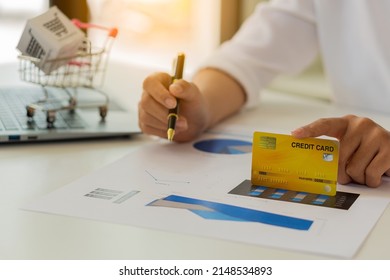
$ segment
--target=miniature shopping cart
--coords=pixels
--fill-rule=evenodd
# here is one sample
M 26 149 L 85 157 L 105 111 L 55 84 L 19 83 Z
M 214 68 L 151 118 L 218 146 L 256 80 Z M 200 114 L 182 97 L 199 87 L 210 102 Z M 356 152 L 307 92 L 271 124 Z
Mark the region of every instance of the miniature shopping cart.
M 108 58 L 112 44 L 117 35 L 118 31 L 116 28 L 108 28 L 100 26 L 94 24 L 84 23 L 74 19 L 73 22 L 78 28 L 87 30 L 93 28 L 107 33 L 102 47 L 94 47 L 87 36 L 78 51 L 74 56 L 68 57 L 63 57 L 44 61 L 45 66 L 50 69 L 52 67 L 57 68 L 49 73 L 42 71 L 42 67 L 38 67 L 42 61 L 34 57 L 23 55 L 18 56 L 19 62 L 19 70 L 21 80 L 35 84 L 40 85 L 43 91 L 42 98 L 26 106 L 27 116 L 31 121 L 36 111 L 41 110 L 46 114 L 47 128 L 54 128 L 54 123 L 56 119 L 56 112 L 63 110 L 67 110 L 72 113 L 78 108 L 93 107 L 97 108 L 101 119 L 104 121 L 108 111 L 109 97 L 102 89 Z M 83 94 L 97 94 L 102 96 L 97 101 L 90 97 L 90 102 L 79 102 L 81 88 Z M 63 65 L 58 67 L 55 65 Z M 53 92 L 56 92 L 53 97 Z

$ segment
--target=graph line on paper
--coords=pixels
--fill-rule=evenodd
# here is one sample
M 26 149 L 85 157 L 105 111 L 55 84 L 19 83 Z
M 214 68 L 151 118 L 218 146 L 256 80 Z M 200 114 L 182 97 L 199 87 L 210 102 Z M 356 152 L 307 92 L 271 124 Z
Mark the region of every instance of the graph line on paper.
M 180 180 L 162 179 L 157 177 L 150 172 L 151 171 L 146 170 L 145 171 L 149 176 L 156 184 L 167 185 L 167 186 L 173 184 L 190 184 L 190 181 Z

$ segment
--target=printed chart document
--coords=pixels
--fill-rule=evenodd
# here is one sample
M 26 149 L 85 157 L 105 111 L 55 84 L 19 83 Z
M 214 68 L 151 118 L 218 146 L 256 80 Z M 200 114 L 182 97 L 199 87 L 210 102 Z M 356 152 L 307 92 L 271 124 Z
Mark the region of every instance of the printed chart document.
M 162 140 L 146 145 L 109 165 L 38 199 L 29 203 L 23 209 L 47 213 L 64 215 L 194 235 L 203 236 L 277 248 L 331 256 L 338 258 L 352 258 L 355 254 L 389 203 L 389 182 L 377 189 L 370 189 L 364 186 L 352 185 L 346 186 L 338 185 L 336 196 L 330 196 L 291 191 L 261 186 L 251 186 L 251 164 L 252 135 L 219 132 L 207 133 L 192 143 L 177 144 Z

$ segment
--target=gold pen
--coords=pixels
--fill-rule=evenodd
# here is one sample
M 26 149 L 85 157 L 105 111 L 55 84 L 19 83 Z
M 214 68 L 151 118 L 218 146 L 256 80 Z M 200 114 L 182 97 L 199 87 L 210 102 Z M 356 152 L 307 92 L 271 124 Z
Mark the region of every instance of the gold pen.
M 169 141 L 173 141 L 173 138 L 175 133 L 175 129 L 176 121 L 178 118 L 179 104 L 179 100 L 177 100 L 177 104 L 175 108 L 171 109 L 169 109 L 168 116 L 168 122 L 167 137 Z M 183 75 L 185 57 L 185 53 L 179 53 L 176 59 L 175 63 L 174 72 L 171 83 L 173 83 L 177 80 L 182 79 Z

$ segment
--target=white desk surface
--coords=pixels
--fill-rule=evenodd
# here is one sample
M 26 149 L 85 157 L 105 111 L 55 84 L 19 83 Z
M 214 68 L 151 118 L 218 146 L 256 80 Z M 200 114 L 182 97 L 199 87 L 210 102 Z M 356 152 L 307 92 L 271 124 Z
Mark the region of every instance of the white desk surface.
M 0 183 L 1 187 L 0 216 L 1 225 L 0 236 L 0 259 L 326 259 L 326 256 L 279 250 L 271 248 L 231 242 L 221 240 L 147 229 L 76 218 L 30 212 L 19 209 L 24 203 L 63 186 L 84 175 L 118 159 L 154 138 L 140 135 L 130 139 L 122 139 L 36 144 L 0 145 Z M 332 116 L 340 116 L 348 113 L 363 114 L 374 118 L 385 127 L 390 128 L 390 116 L 351 110 L 347 108 L 335 108 L 323 101 L 276 93 L 265 93 L 262 98 L 262 104 L 258 109 L 239 114 L 226 122 L 233 124 L 241 124 L 259 128 L 272 127 L 288 131 L 321 117 Z M 356 255 L 356 259 L 390 259 L 390 209 L 388 208 Z M 128 70 L 109 74 L 106 81 L 107 85 L 115 88 L 119 98 L 123 99 L 123 103 L 136 109 L 136 102 L 141 92 L 141 84 L 145 73 L 133 67 Z M 5 83 L 12 83 L 12 79 L 7 78 L 10 72 L 7 67 L 0 67 L 0 76 L 6 76 Z M 134 93 L 131 97 L 127 95 L 130 90 Z

